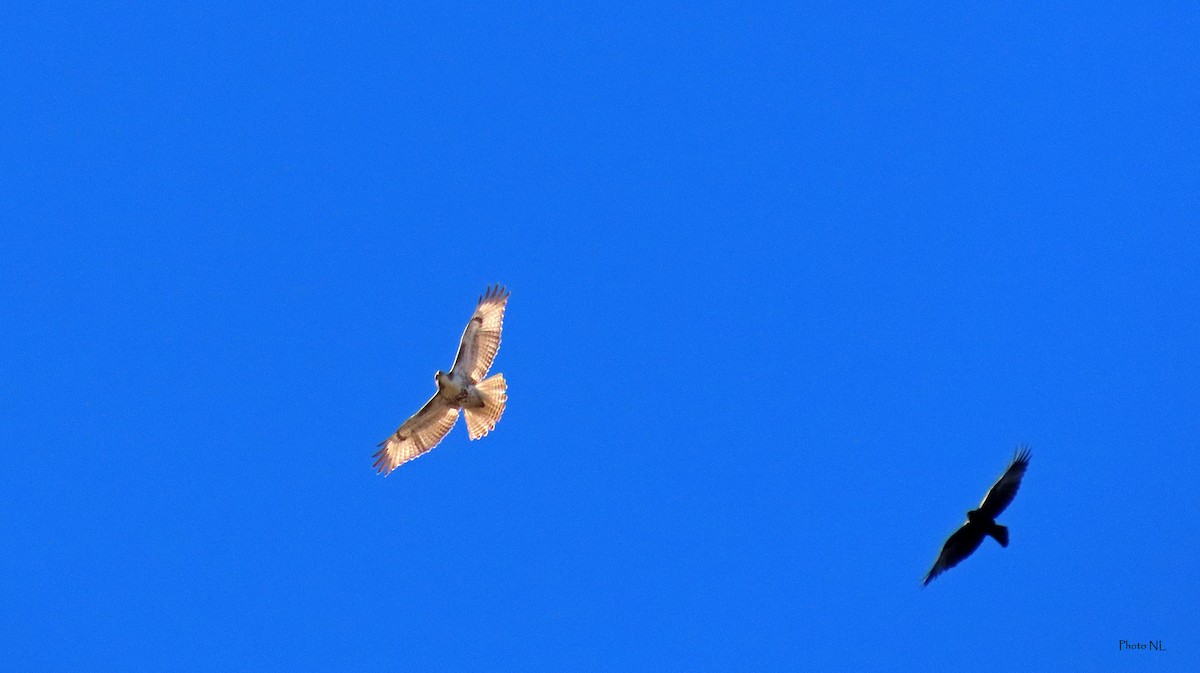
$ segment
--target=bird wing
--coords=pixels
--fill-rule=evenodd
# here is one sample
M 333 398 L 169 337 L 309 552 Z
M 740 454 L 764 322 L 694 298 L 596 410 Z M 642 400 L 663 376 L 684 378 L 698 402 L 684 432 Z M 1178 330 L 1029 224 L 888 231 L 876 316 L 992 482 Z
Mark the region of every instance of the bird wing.
M 489 288 L 479 300 L 477 307 L 462 336 L 459 349 L 451 371 L 452 375 L 464 375 L 474 383 L 482 380 L 490 368 L 500 346 L 503 317 L 509 292 L 499 284 Z
M 968 522 L 961 527 L 949 537 L 943 547 L 937 560 L 925 578 L 923 585 L 928 585 L 932 580 L 945 571 L 953 567 L 972 554 L 980 545 L 985 537 L 985 533 L 981 526 Z
M 458 419 L 459 408 L 453 406 L 437 393 L 415 414 L 401 425 L 393 435 L 379 445 L 381 449 L 373 455 L 376 459 L 374 465 L 378 472 L 386 475 L 400 465 L 421 455 L 435 447 L 448 433 Z
M 994 519 L 1005 510 L 1014 499 L 1030 461 L 1031 454 L 1028 447 L 1020 447 L 1014 457 L 1013 461 L 1002 476 L 991 488 L 979 506 L 979 511 L 989 517 Z

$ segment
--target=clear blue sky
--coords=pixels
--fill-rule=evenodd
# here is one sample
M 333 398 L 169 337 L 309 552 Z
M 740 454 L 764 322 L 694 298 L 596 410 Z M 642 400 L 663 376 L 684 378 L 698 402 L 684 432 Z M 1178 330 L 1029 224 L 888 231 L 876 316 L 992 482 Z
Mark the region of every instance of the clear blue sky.
M 1200 131 L 1200 14 L 1193 3 L 920 5 L 620 3 L 512 7 L 512 3 L 171 3 L 170 9 L 27 1 L 0 8 L 0 166 L 0 663 L 9 671 L 582 670 L 1198 670 L 1200 638 L 1196 476 L 1200 471 Z M 512 289 L 497 367 L 510 382 L 508 410 L 492 435 L 470 443 L 461 424 L 432 452 L 382 479 L 370 468 L 375 445 L 429 398 L 481 291 L 495 281 Z M 1004 469 L 1018 442 L 1034 449 L 1024 488 L 1000 520 L 1012 529 L 1009 549 L 987 540 L 974 556 L 921 589 L 941 545 Z M 1167 652 L 1118 652 L 1120 640 L 1161 640 Z

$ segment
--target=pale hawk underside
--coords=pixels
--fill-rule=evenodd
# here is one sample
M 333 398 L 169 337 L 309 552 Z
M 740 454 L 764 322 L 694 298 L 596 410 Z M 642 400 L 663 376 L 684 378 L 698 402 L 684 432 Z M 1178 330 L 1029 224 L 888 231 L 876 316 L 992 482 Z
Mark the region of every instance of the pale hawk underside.
M 502 375 L 496 374 L 485 379 L 500 346 L 503 318 L 509 293 L 504 287 L 497 285 L 490 288 L 480 298 L 475 311 L 463 333 L 454 363 L 449 374 L 437 373 L 438 390 L 418 412 L 402 424 L 388 439 L 381 443 L 374 465 L 378 472 L 386 475 L 402 464 L 431 450 L 445 437 L 457 421 L 460 409 L 466 412 L 470 439 L 478 439 L 493 429 L 503 411 L 506 400 L 506 384 Z

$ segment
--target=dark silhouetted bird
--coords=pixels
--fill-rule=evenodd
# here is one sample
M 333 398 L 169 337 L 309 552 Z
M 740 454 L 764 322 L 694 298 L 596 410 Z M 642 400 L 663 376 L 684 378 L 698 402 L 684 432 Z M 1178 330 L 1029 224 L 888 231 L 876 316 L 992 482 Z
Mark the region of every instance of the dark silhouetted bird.
M 995 523 L 995 518 L 1001 514 L 1013 500 L 1018 490 L 1029 463 L 1031 455 L 1028 447 L 1019 447 L 1012 462 L 1003 475 L 991 488 L 978 508 L 967 513 L 968 521 L 946 541 L 937 560 L 925 578 L 923 585 L 927 585 L 937 576 L 956 565 L 969 556 L 979 547 L 985 536 L 991 535 L 1002 547 L 1008 547 L 1008 528 Z

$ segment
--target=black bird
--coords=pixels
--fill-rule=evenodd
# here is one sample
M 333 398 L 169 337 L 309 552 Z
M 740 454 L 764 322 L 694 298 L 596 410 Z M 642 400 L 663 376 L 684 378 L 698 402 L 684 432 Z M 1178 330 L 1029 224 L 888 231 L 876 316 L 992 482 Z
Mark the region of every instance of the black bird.
M 1003 547 L 1008 547 L 1008 528 L 995 523 L 995 518 L 1003 512 L 1013 500 L 1018 490 L 1029 463 L 1031 455 L 1028 447 L 1019 447 L 1012 462 L 1003 475 L 992 487 L 978 508 L 967 513 L 968 521 L 946 541 L 937 560 L 925 578 L 923 585 L 928 585 L 934 578 L 971 555 L 981 544 L 985 536 L 990 535 Z

